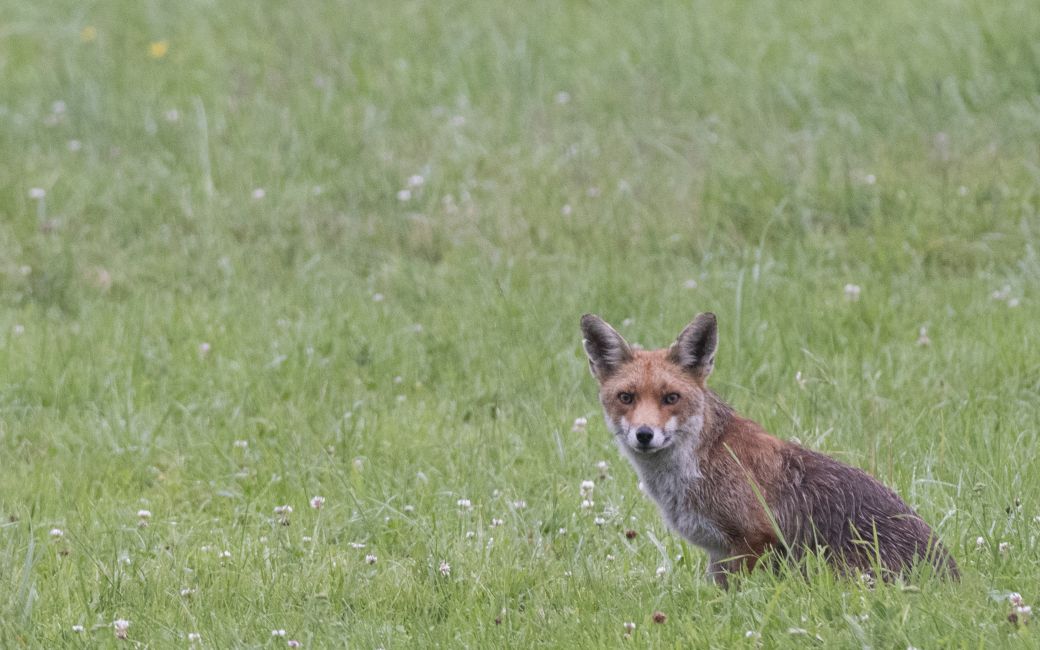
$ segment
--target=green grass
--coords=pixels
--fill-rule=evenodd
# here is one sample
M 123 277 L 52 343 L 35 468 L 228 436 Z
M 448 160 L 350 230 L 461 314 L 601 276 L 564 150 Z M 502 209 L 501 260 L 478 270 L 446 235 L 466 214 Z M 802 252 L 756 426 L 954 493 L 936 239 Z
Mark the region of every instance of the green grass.
M 1040 32 L 1032 2 L 799 3 L 555 2 L 23 2 L 0 0 L 0 448 L 0 647 L 117 646 L 111 622 L 128 618 L 130 640 L 151 647 L 186 647 L 192 631 L 209 647 L 284 647 L 291 637 L 310 647 L 594 647 L 622 645 L 627 620 L 637 647 L 806 647 L 936 648 L 1034 647 L 1037 630 L 1008 623 L 1007 590 L 1040 605 L 1038 442 L 1040 279 Z M 905 496 L 937 529 L 963 568 L 962 582 L 868 587 L 815 570 L 808 580 L 758 573 L 726 593 L 702 580 L 706 556 L 667 531 L 605 431 L 581 350 L 577 317 L 594 310 L 643 345 L 665 345 L 698 310 L 720 315 L 720 348 L 713 386 L 737 408 L 773 431 L 867 469 Z M 594 509 L 580 509 L 579 485 L 595 479 Z M 285 503 L 295 508 L 284 527 L 272 510 Z M 168 41 L 164 57 L 149 57 L 150 43 Z M 848 282 L 863 287 L 858 301 L 845 299 Z M 587 432 L 570 432 L 578 416 L 590 417 Z M 425 181 L 399 199 L 413 174 Z M 924 326 L 932 345 L 915 344 Z

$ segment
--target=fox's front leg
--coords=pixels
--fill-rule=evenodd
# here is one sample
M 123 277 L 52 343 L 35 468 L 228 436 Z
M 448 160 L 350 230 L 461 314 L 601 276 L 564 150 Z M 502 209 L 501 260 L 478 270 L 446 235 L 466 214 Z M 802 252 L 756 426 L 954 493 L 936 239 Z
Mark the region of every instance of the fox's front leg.
M 720 588 L 727 589 L 730 575 L 745 574 L 750 573 L 758 563 L 759 556 L 754 554 L 740 554 L 731 552 L 725 553 L 709 552 L 709 560 L 708 575 Z
M 709 563 L 706 575 L 710 579 L 718 586 L 723 589 L 728 589 L 728 584 L 729 562 L 726 562 L 727 554 L 721 552 L 709 551 Z

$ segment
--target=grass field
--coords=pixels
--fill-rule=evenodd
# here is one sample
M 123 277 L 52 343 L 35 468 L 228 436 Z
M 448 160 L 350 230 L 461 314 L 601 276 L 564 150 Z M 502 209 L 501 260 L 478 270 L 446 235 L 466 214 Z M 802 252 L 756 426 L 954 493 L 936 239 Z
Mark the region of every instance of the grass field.
M 1032 1 L 832 2 L 341 2 L 0 0 L 0 531 L 0 648 L 117 647 L 115 620 L 129 620 L 126 642 L 147 647 L 499 647 L 1034 648 L 1040 630 L 1008 622 L 1008 591 L 1040 605 L 1038 429 L 1040 418 L 1040 27 Z M 667 345 L 698 310 L 718 313 L 721 339 L 713 387 L 739 410 L 773 431 L 866 469 L 900 492 L 937 530 L 962 566 L 962 582 L 869 587 L 818 571 L 809 580 L 759 573 L 724 593 L 702 579 L 706 556 L 667 531 L 604 427 L 579 341 L 578 316 L 596 311 L 644 346 Z M 581 508 L 585 480 L 594 480 L 593 508 Z

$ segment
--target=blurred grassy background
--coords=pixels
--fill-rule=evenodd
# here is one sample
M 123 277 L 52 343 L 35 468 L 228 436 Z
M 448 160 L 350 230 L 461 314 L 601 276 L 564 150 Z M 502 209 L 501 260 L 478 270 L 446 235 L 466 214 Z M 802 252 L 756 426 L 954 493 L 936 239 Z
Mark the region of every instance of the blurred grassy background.
M 0 645 L 50 647 L 112 639 L 111 621 L 131 619 L 130 638 L 156 647 L 183 646 L 193 630 L 214 647 L 259 647 L 279 628 L 310 646 L 594 646 L 618 643 L 628 620 L 651 645 L 803 647 L 802 628 L 831 647 L 1019 646 L 1031 633 L 1006 623 L 1005 590 L 1036 597 L 1039 490 L 1035 484 L 1040 353 L 1036 352 L 1040 151 L 1040 42 L 1033 3 L 952 1 L 841 6 L 832 3 L 444 2 L 0 2 L 0 398 L 0 577 Z M 869 591 L 820 575 L 805 583 L 756 574 L 739 593 L 720 593 L 700 581 L 703 555 L 668 533 L 610 444 L 580 352 L 577 316 L 593 310 L 648 347 L 667 344 L 696 311 L 718 312 L 722 336 L 714 387 L 741 411 L 771 429 L 872 471 L 907 497 L 938 529 L 965 569 L 963 584 Z M 598 476 L 594 510 L 580 510 L 579 483 Z M 272 508 L 293 504 L 292 526 L 280 526 Z M 592 419 L 587 432 L 569 432 L 579 415 Z M 320 512 L 306 506 L 315 493 L 328 499 Z M 655 608 L 670 615 L 665 626 L 649 622 Z M 147 528 L 136 525 L 139 508 L 153 513 Z

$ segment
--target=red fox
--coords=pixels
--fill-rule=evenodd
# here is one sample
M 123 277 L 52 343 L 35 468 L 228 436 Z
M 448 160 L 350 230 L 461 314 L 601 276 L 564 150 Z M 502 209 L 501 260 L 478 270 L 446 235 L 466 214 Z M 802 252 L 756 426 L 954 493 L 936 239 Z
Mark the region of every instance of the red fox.
M 728 574 L 751 570 L 767 551 L 797 560 L 808 551 L 822 554 L 842 574 L 852 571 L 872 575 L 878 567 L 886 578 L 906 573 L 916 561 L 928 561 L 939 575 L 957 579 L 958 566 L 927 525 L 899 496 L 862 470 L 767 434 L 758 424 L 740 416 L 705 384 L 713 369 L 718 337 L 715 314 L 699 314 L 668 349 L 648 350 L 633 349 L 608 323 L 589 313 L 580 320 L 591 373 L 597 380 L 606 422 L 623 454 L 628 458 L 668 524 L 690 542 L 708 551 L 710 577 L 725 588 Z

